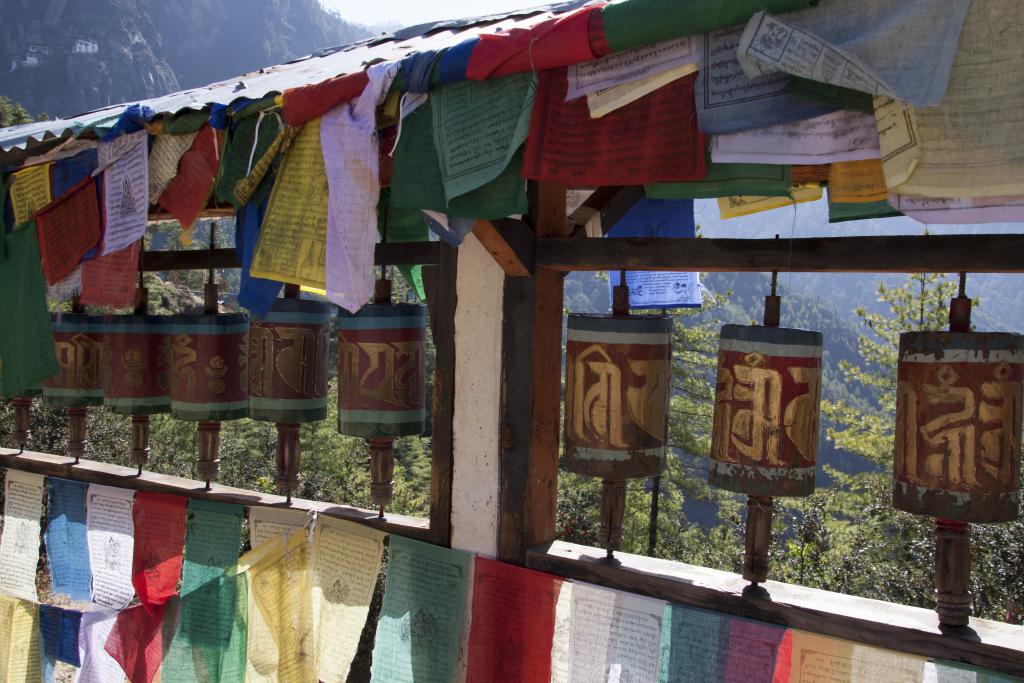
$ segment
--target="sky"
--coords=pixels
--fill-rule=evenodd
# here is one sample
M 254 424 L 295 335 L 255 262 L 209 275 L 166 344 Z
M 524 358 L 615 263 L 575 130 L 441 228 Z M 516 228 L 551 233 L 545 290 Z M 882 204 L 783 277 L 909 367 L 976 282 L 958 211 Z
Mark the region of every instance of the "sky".
M 552 0 L 321 0 L 321 4 L 328 9 L 338 12 L 345 20 L 370 26 L 385 24 L 396 24 L 400 26 L 408 26 L 435 20 L 477 16 L 546 4 Z

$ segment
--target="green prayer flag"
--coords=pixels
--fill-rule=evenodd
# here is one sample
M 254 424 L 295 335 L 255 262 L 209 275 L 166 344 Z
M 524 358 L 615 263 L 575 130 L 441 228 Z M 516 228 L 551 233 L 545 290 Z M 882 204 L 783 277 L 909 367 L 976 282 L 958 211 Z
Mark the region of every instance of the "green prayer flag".
M 491 219 L 525 213 L 528 209 L 525 183 L 520 174 L 522 166 L 522 148 L 518 149 L 498 177 L 481 187 L 454 198 L 446 204 L 438 157 L 434 142 L 432 108 L 429 100 L 403 120 L 402 131 L 394 156 L 390 206 L 397 208 L 431 210 L 457 217 Z
M 402 209 L 388 206 L 390 201 L 390 188 L 381 188 L 378 206 L 387 208 L 378 211 L 378 234 L 388 242 L 395 243 L 425 241 L 429 240 L 429 230 L 423 215 L 420 210 Z M 421 265 L 398 265 L 399 270 L 410 289 L 414 291 L 421 301 L 427 300 L 423 282 Z M 386 234 L 384 223 L 386 219 Z
M 226 637 L 213 642 L 202 634 L 197 634 L 184 627 L 184 619 L 180 620 L 165 654 L 161 670 L 161 680 L 165 683 L 205 683 L 210 680 L 222 683 L 243 683 L 246 669 L 248 622 L 247 578 L 232 572 L 209 582 L 210 588 L 205 585 L 180 598 L 182 615 L 210 608 L 207 592 L 232 595 L 233 605 L 216 603 L 216 608 L 226 611 L 208 614 L 220 624 L 230 624 L 224 631 Z
M 823 104 L 870 114 L 874 114 L 873 96 L 868 93 L 800 77 L 791 77 L 784 89 L 787 93 Z
M 651 199 L 684 199 L 713 198 L 731 196 L 789 196 L 791 189 L 791 166 L 785 165 L 727 163 L 707 163 L 708 173 L 702 180 L 683 182 L 657 183 L 645 185 L 645 196 Z
M 701 34 L 744 23 L 757 11 L 764 10 L 773 14 L 797 10 L 816 4 L 817 0 L 676 0 L 669 2 L 662 0 L 625 0 L 602 8 L 604 31 L 609 47 L 614 52 L 689 35 Z
M 163 133 L 173 135 L 184 135 L 198 132 L 209 120 L 210 114 L 208 110 L 202 110 L 200 111 L 192 111 L 177 115 L 163 121 Z
M 0 317 L 3 323 L 0 327 L 0 379 L 7 394 L 13 396 L 21 395 L 59 371 L 46 300 L 46 285 L 42 270 L 36 227 L 33 221 L 24 227 L 2 236 L 6 243 L 6 258 L 0 261 Z
M 835 203 L 829 202 L 828 206 L 829 214 L 829 223 L 834 223 L 866 219 L 899 216 L 903 214 L 895 209 L 884 199 L 876 202 L 858 203 Z
M 373 651 L 371 681 L 375 683 L 447 683 L 453 679 L 462 637 L 464 609 L 471 558 L 469 554 L 392 535 L 389 542 L 389 556 L 384 599 L 377 626 Z
M 235 197 L 235 187 L 237 182 L 247 176 L 252 167 L 266 152 L 284 125 L 277 110 L 273 110 L 264 115 L 253 115 L 237 120 L 228 130 L 221 162 L 215 188 L 215 195 L 218 201 L 240 208 Z M 274 173 L 267 173 L 248 202 L 258 206 L 268 195 L 273 185 Z

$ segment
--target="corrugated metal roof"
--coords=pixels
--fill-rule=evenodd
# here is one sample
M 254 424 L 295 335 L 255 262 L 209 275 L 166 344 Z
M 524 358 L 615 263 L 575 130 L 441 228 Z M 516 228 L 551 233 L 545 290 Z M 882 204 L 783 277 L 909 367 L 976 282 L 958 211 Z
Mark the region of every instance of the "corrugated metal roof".
M 446 20 L 402 29 L 389 36 L 368 39 L 352 45 L 324 49 L 292 62 L 268 67 L 231 79 L 138 102 L 161 114 L 173 114 L 186 110 L 199 110 L 213 104 L 228 105 L 241 98 L 257 99 L 292 88 L 320 82 L 335 76 L 357 72 L 371 62 L 399 60 L 415 52 L 434 50 L 452 46 L 474 35 L 506 30 L 512 27 L 527 27 L 552 16 L 570 11 L 587 4 L 585 0 L 573 1 L 468 19 Z M 38 122 L 0 129 L 0 151 L 27 150 L 50 141 L 74 135 L 91 126 L 115 120 L 130 102 L 106 107 L 67 118 Z M 0 158 L 0 165 L 12 160 Z

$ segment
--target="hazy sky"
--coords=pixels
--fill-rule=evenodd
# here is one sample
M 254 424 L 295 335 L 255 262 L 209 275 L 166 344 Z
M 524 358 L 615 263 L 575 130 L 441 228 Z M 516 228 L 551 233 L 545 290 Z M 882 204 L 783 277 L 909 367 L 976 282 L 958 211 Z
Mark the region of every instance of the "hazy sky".
M 475 16 L 547 4 L 548 0 L 320 0 L 324 6 L 339 13 L 346 20 L 372 26 L 382 24 L 397 24 L 401 26 L 407 26 L 434 20 Z

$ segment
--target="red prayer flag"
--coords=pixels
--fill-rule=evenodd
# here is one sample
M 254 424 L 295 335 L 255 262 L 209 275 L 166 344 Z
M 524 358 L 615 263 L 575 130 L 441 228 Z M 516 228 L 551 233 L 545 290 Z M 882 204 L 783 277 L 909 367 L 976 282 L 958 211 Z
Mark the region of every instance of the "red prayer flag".
M 207 203 L 219 165 L 219 138 L 216 130 L 206 123 L 199 131 L 188 150 L 180 158 L 176 174 L 158 199 L 158 204 L 178 220 L 184 230 L 191 226 Z
M 182 570 L 183 554 L 186 526 L 186 509 L 188 498 L 181 496 L 140 491 L 136 495 L 132 514 L 135 532 L 132 578 L 132 582 L 142 604 L 151 607 L 164 603 L 175 594 Z
M 163 657 L 165 617 L 170 616 L 166 604 L 154 606 L 150 611 L 142 604 L 120 611 L 105 644 L 105 651 L 119 663 L 131 683 L 150 683 L 160 668 Z M 174 628 L 168 628 L 168 633 L 173 634 Z
M 100 211 L 97 195 L 95 179 L 90 177 L 85 179 L 69 190 L 57 200 L 34 214 L 44 274 L 49 285 L 54 285 L 72 272 L 85 254 L 99 243 L 101 238 Z
M 522 174 L 525 178 L 574 186 L 639 185 L 648 183 L 699 180 L 706 175 L 705 138 L 698 130 L 693 90 L 696 74 L 678 79 L 639 99 L 598 119 L 590 118 L 586 97 L 565 102 L 568 85 L 566 71 L 562 69 L 540 72 L 537 96 L 526 146 Z
M 512 28 L 504 32 L 481 35 L 471 54 L 466 71 L 466 78 L 474 80 L 479 80 L 511 74 L 558 68 L 594 59 L 604 55 L 595 53 L 591 47 L 591 16 L 595 14 L 600 17 L 600 5 L 583 8 L 568 14 L 548 19 L 530 28 Z
M 562 581 L 555 576 L 476 556 L 475 561 L 471 624 L 466 679 L 467 683 L 487 683 L 498 680 L 545 683 L 551 679 L 551 645 L 554 632 L 556 605 Z
M 82 266 L 80 304 L 106 306 L 116 308 L 122 308 L 134 305 L 135 285 L 141 240 L 126 248 L 85 262 Z
M 299 126 L 322 115 L 336 106 L 359 96 L 368 83 L 368 76 L 364 70 L 356 73 L 337 76 L 315 84 L 285 90 L 282 100 L 283 118 L 288 125 Z

